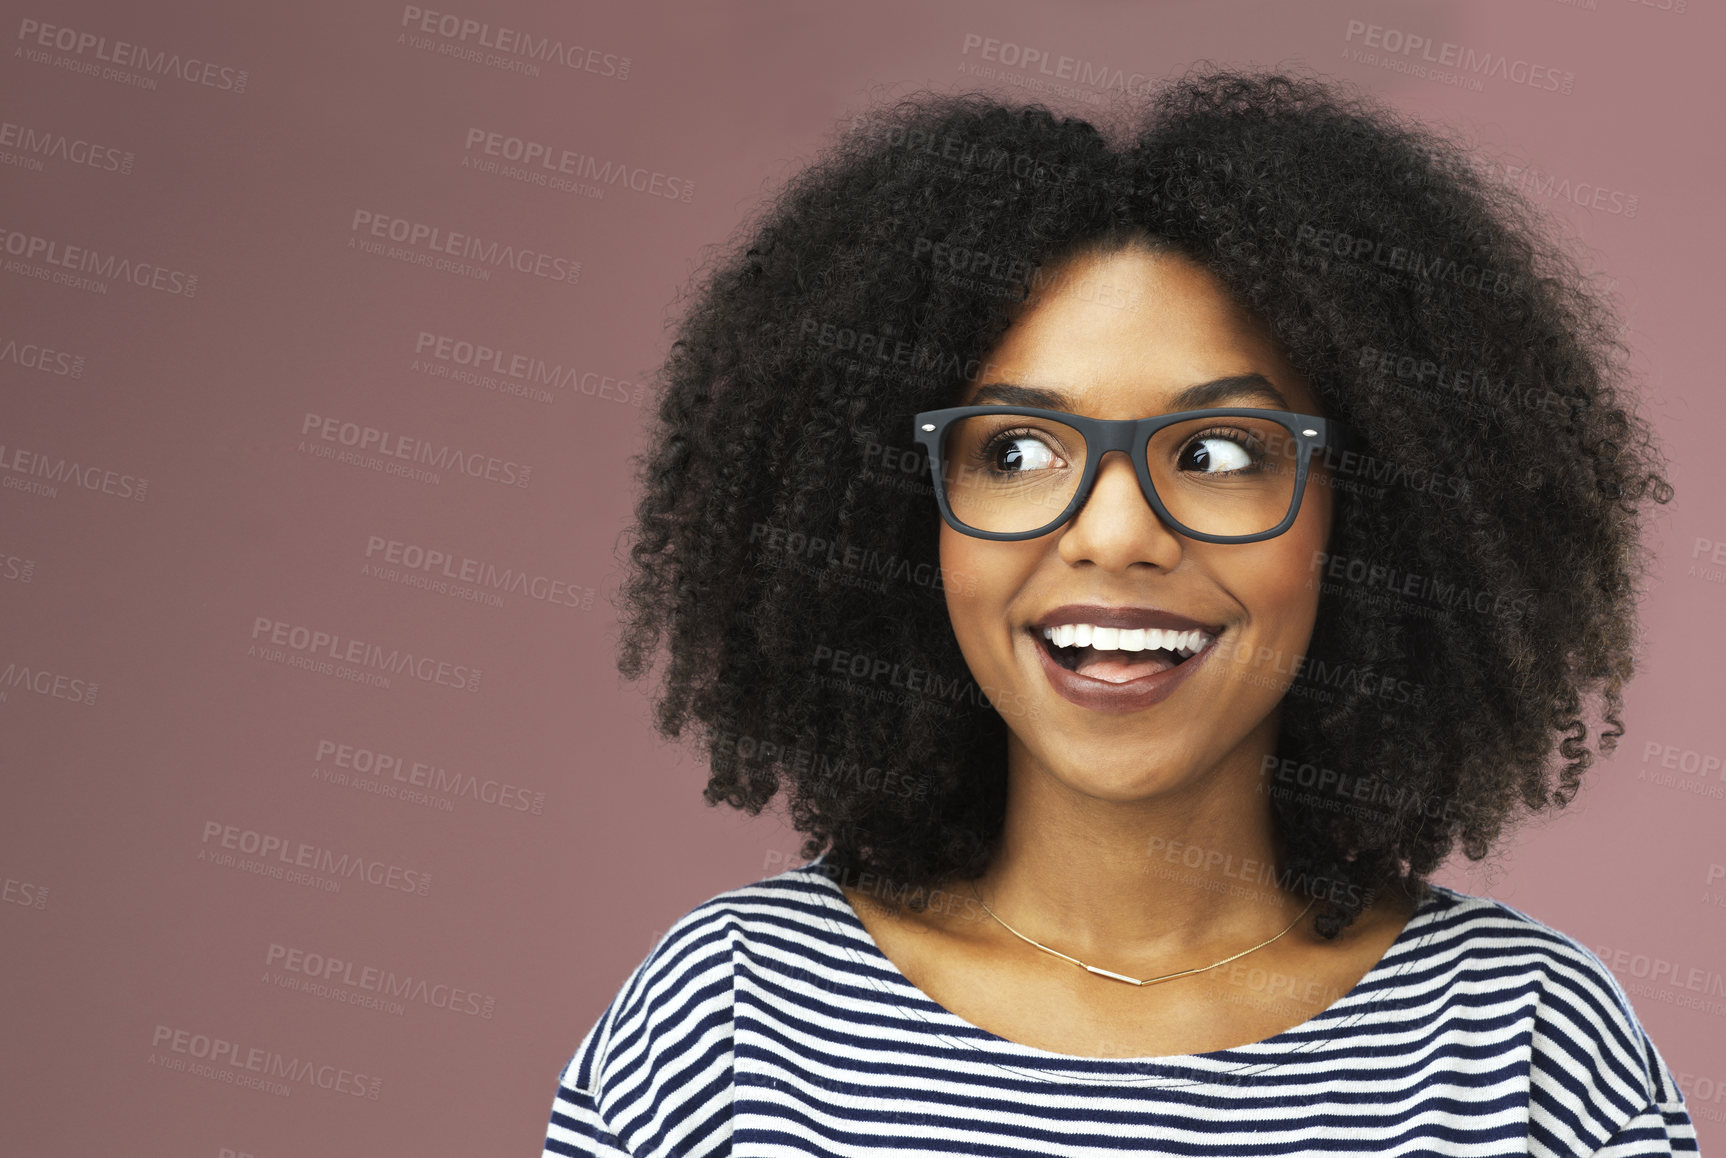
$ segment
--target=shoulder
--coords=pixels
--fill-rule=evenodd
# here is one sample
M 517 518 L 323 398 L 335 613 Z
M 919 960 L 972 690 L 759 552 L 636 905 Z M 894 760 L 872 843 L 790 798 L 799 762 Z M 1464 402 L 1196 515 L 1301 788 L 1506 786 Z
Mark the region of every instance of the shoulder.
M 1635 1015 L 1627 995 L 1607 965 L 1580 940 L 1503 901 L 1432 885 L 1433 897 L 1422 910 L 1428 922 L 1416 939 L 1423 955 L 1445 959 L 1475 983 L 1491 982 L 1498 991 L 1507 991 L 1516 978 L 1529 977 L 1541 980 L 1538 996 L 1545 1002 L 1560 1003 L 1592 1020 L 1625 1030 L 1635 1025 Z
M 732 1113 L 735 970 L 739 954 L 775 938 L 794 936 L 799 928 L 822 926 L 834 892 L 817 861 L 711 897 L 681 915 L 629 975 L 559 1074 L 544 1152 L 622 1155 L 692 1147 L 719 1150 L 729 1136 Z
M 1609 1117 L 1629 1118 L 1649 1105 L 1677 1105 L 1683 1101 L 1674 1079 L 1637 1016 L 1623 987 L 1599 956 L 1574 937 L 1505 902 L 1432 885 L 1434 895 L 1421 912 L 1426 923 L 1413 940 L 1413 960 L 1430 966 L 1448 983 L 1450 1001 L 1466 1007 L 1479 1026 L 1517 1037 L 1535 1071 L 1564 1083 Z
M 818 859 L 753 883 L 717 893 L 680 916 L 627 978 L 566 1065 L 560 1086 L 592 1095 L 602 1110 L 625 1112 L 624 1101 L 656 1103 L 677 1091 L 707 1087 L 707 1070 L 730 1069 L 735 964 L 740 955 L 826 931 L 835 893 Z

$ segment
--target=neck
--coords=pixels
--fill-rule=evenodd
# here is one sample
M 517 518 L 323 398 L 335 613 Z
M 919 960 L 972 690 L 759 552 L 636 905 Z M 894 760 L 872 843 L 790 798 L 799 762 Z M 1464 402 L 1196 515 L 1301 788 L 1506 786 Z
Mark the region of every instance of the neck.
M 1277 850 L 1263 759 L 1274 745 L 1274 722 L 1208 771 L 1146 799 L 1113 800 L 1078 792 L 1055 775 L 1013 737 L 1009 737 L 1008 802 L 1003 833 L 989 869 L 974 885 L 992 910 L 1014 929 L 1061 952 L 1097 964 L 1181 960 L 1210 953 L 1222 956 L 1281 931 L 1309 899 L 1288 894 L 1276 885 Z

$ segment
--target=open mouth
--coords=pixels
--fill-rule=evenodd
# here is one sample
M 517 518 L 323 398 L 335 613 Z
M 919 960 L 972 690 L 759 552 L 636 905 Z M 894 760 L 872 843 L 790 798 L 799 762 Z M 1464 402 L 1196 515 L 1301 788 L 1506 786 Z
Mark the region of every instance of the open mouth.
M 1039 643 L 1059 666 L 1081 675 L 1114 683 L 1122 683 L 1171 669 L 1202 653 L 1213 641 L 1214 637 L 1203 631 L 1176 632 L 1152 629 L 1114 631 L 1065 626 L 1033 630 Z

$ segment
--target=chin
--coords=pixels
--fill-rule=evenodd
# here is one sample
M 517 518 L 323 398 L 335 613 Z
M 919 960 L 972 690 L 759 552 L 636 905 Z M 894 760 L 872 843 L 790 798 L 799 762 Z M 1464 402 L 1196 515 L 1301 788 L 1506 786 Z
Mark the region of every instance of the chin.
M 1054 778 L 1073 792 L 1110 803 L 1132 803 L 1166 794 L 1190 784 L 1190 777 L 1180 769 L 1149 764 L 1145 761 L 1108 765 L 1075 762 L 1075 757 L 1082 761 L 1082 745 L 1064 745 L 1065 765 L 1046 764 Z

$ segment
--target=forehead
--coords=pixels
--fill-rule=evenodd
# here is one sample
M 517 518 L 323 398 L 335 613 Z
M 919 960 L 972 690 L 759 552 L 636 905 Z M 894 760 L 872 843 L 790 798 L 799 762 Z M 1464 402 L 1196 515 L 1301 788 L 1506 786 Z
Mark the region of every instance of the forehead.
M 1001 401 L 1030 405 L 1027 399 L 991 397 L 984 391 L 1004 383 L 1057 392 L 1067 409 L 1100 417 L 1134 416 L 1209 405 L 1255 405 L 1319 413 L 1317 395 L 1293 368 L 1265 324 L 1232 299 L 1215 276 L 1187 258 L 1134 246 L 1112 252 L 1080 254 L 1052 268 L 1036 293 L 985 360 L 987 375 L 968 385 L 957 405 Z M 1222 397 L 1216 384 L 1226 381 L 1240 387 L 1232 397 Z M 1256 398 L 1242 396 L 1256 385 Z

